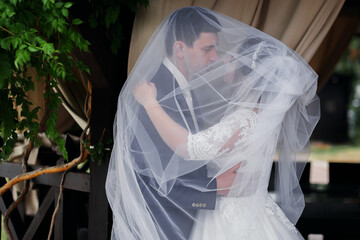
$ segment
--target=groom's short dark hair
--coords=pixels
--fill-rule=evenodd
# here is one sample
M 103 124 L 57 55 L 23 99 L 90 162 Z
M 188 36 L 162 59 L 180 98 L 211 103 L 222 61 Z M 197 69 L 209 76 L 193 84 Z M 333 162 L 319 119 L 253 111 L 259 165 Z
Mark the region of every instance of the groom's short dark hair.
M 177 10 L 173 12 L 169 18 L 168 23 L 168 29 L 167 29 L 165 42 L 167 55 L 170 56 L 173 54 L 173 45 L 175 41 L 180 41 L 184 42 L 187 46 L 192 47 L 194 42 L 198 39 L 201 33 L 216 33 L 221 30 L 221 26 L 218 20 L 209 10 L 199 7 L 186 7 Z

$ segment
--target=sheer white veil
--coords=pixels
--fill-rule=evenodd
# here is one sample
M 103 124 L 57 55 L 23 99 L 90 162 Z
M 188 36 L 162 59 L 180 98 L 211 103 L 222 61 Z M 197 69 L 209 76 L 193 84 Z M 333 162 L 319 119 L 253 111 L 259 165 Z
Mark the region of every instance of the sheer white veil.
M 199 7 L 190 7 L 177 10 L 164 20 L 150 39 L 130 74 L 119 96 L 117 112 L 114 122 L 114 142 L 106 184 L 106 193 L 113 212 L 112 239 L 187 239 L 188 235 L 184 229 L 189 228 L 196 220 L 196 211 L 202 208 L 206 211 L 216 210 L 214 206 L 205 205 L 205 200 L 193 201 L 192 196 L 216 199 L 216 177 L 240 162 L 242 162 L 228 197 L 251 197 L 252 201 L 243 217 L 246 221 L 241 231 L 245 232 L 261 205 L 267 190 L 271 168 L 274 160 L 278 162 L 275 174 L 275 200 L 292 223 L 296 223 L 304 207 L 303 194 L 299 185 L 299 180 L 310 152 L 309 145 L 309 138 L 319 118 L 319 102 L 316 95 L 317 75 L 303 59 L 281 42 L 262 32 L 227 16 Z M 180 146 L 174 151 L 163 141 L 152 124 L 142 106 L 137 103 L 133 95 L 133 88 L 143 80 L 154 82 L 156 86 L 158 101 L 170 117 L 193 135 L 222 124 L 225 128 L 217 127 L 222 131 L 229 131 L 230 138 L 239 128 L 235 116 L 241 115 L 243 110 L 256 111 L 257 121 L 244 139 L 233 147 L 210 154 L 214 149 L 201 148 L 205 158 L 192 159 L 180 153 L 189 146 L 185 144 Z M 195 53 L 197 41 L 204 33 L 210 33 L 210 48 L 202 49 Z M 185 47 L 191 49 L 181 59 L 174 57 L 177 47 Z M 215 57 L 204 60 L 210 51 L 215 51 Z M 178 78 L 182 78 L 186 80 L 184 85 Z M 176 45 L 177 40 L 186 45 Z M 211 141 L 217 142 L 216 135 Z

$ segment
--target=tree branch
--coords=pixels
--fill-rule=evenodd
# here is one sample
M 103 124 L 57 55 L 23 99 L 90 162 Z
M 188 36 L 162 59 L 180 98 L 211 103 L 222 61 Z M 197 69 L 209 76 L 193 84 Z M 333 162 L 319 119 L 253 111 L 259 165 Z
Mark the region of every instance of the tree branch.
M 22 201 L 26 195 L 28 191 L 29 187 L 29 181 L 26 181 L 25 186 L 18 198 L 12 203 L 6 212 L 4 216 L 4 227 L 7 237 L 8 240 L 12 240 L 14 239 L 8 225 L 8 221 L 10 217 L 11 214 L 14 210 Z
M 63 172 L 61 181 L 60 186 L 59 194 L 56 207 L 53 213 L 51 223 L 49 232 L 48 236 L 48 240 L 52 239 L 51 238 L 53 227 L 55 219 L 56 216 L 60 206 L 60 202 L 62 197 L 63 190 L 63 186 L 66 173 L 67 175 L 68 170 L 64 172 Z
M 83 153 L 77 158 L 68 163 L 56 166 L 44 168 L 37 169 L 37 170 L 17 175 L 17 176 L 12 179 L 3 186 L 0 189 L 0 196 L 1 196 L 14 185 L 19 182 L 31 179 L 41 175 L 48 174 L 56 173 L 65 171 L 70 168 L 82 162 L 87 158 L 89 154 L 87 150 L 85 149 Z
M 1 28 L 4 32 L 5 31 L 13 36 L 15 36 L 15 34 L 14 34 L 7 29 L 1 26 L 0 25 L 0 30 Z
M 16 200 L 16 201 L 13 202 L 7 210 L 4 216 L 4 228 L 8 239 L 11 240 L 13 239 L 13 237 L 8 225 L 8 221 L 10 217 L 10 216 L 15 209 L 23 200 L 28 192 L 30 183 L 28 182 L 30 181 L 25 181 L 25 185 L 24 188 L 21 193 Z M 26 173 L 28 170 L 28 160 L 30 153 L 34 147 L 34 146 L 32 142 L 30 142 L 22 162 L 23 173 Z

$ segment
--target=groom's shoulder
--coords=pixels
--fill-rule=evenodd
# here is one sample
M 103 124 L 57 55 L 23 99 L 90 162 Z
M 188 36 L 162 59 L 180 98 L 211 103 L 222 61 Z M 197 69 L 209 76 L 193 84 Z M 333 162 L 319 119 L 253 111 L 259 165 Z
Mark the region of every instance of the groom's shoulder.
M 162 63 L 161 64 L 157 70 L 155 74 L 150 81 L 151 82 L 165 84 L 169 82 L 169 79 L 173 78 L 173 76 L 166 66 Z

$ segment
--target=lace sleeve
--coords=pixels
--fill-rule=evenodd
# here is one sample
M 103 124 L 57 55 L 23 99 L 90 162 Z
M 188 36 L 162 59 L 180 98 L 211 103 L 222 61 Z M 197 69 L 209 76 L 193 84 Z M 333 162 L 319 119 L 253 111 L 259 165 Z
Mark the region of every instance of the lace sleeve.
M 257 119 L 257 115 L 254 111 L 250 110 L 246 110 L 242 109 L 244 110 L 239 110 L 228 116 L 224 118 L 218 123 L 207 129 L 199 132 L 195 134 L 189 134 L 188 137 L 187 145 L 189 156 L 191 160 L 210 160 L 221 156 L 225 154 L 236 150 L 239 145 L 247 140 L 252 131 Z M 223 146 L 228 142 L 230 138 L 234 136 L 238 132 L 238 136 L 233 148 L 226 148 L 222 150 Z

